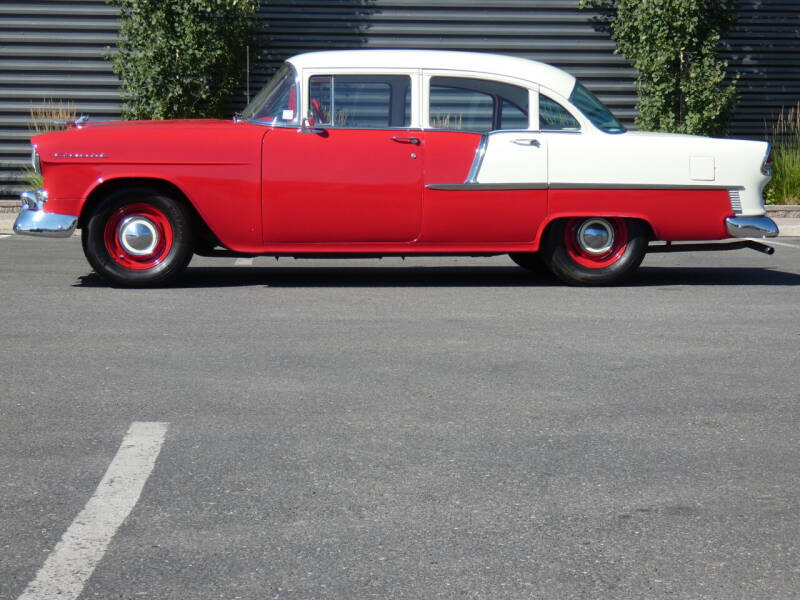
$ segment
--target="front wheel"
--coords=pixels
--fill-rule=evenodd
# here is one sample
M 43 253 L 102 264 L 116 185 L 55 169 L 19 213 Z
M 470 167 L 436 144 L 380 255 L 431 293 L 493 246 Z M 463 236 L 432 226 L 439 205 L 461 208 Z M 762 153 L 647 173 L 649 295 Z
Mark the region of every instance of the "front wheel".
M 163 285 L 171 281 L 185 268 L 192 256 L 192 242 L 191 219 L 185 206 L 160 192 L 149 188 L 130 188 L 112 193 L 95 211 L 82 231 L 83 248 L 87 259 L 96 272 L 111 283 L 125 287 L 141 287 Z
M 644 223 L 634 219 L 591 217 L 587 218 L 570 218 L 557 221 L 548 230 L 543 241 L 541 253 L 543 259 L 553 273 L 561 280 L 567 283 L 582 285 L 601 285 L 621 282 L 632 274 L 642 262 L 648 246 L 648 230 Z

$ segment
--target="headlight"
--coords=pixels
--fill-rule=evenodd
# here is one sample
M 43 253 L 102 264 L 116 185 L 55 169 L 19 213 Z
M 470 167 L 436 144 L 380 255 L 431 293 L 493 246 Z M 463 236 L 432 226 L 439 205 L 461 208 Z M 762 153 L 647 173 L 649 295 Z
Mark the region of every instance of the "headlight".
M 31 160 L 31 164 L 34 171 L 37 175 L 41 175 L 41 163 L 39 155 L 35 148 L 32 151 Z

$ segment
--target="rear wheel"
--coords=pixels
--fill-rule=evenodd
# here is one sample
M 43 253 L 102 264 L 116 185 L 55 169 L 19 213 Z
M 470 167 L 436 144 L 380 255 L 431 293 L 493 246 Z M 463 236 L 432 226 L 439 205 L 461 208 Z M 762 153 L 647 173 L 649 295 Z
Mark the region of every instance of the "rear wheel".
M 138 287 L 163 285 L 174 279 L 185 267 L 191 258 L 193 246 L 190 215 L 184 205 L 156 190 L 148 188 L 131 188 L 114 192 L 97 208 L 82 231 L 83 248 L 88 261 L 98 274 L 114 284 L 126 287 Z
M 632 219 L 595 217 L 566 219 L 555 222 L 549 229 L 543 241 L 542 258 L 556 276 L 566 283 L 582 285 L 599 285 L 617 283 L 630 276 L 640 265 L 647 250 L 648 230 L 643 222 Z

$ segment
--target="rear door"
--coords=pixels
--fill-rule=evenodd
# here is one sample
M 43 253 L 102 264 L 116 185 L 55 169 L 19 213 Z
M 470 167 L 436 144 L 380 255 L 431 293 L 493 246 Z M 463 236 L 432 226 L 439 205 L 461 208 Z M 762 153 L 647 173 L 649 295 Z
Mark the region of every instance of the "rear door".
M 547 211 L 547 142 L 531 126 L 531 106 L 535 106 L 536 89 L 477 75 L 423 72 L 423 96 L 425 104 L 423 119 L 427 119 L 425 163 L 425 182 L 422 242 L 434 243 L 529 242 L 535 239 L 537 230 Z

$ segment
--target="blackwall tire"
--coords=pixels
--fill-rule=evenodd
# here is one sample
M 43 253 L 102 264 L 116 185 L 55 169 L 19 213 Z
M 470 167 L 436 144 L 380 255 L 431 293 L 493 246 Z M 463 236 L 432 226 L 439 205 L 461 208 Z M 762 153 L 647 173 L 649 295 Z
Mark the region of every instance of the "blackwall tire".
M 632 275 L 640 265 L 646 253 L 649 240 L 649 230 L 642 221 L 632 219 L 597 217 L 560 219 L 549 227 L 543 240 L 541 252 L 543 260 L 554 275 L 563 282 L 575 285 L 606 285 L 620 283 Z
M 157 190 L 142 187 L 122 189 L 112 193 L 96 208 L 82 231 L 82 244 L 87 260 L 99 275 L 114 285 L 125 287 L 149 287 L 166 285 L 175 279 L 184 269 L 191 259 L 193 251 L 193 236 L 190 213 L 184 204 Z
M 516 264 L 526 270 L 538 276 L 545 276 L 549 277 L 551 273 L 549 269 L 542 259 L 541 255 L 536 252 L 525 252 L 523 253 L 510 253 L 509 258 Z

